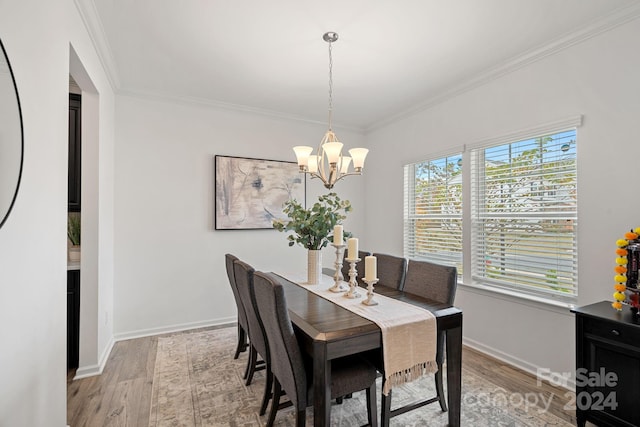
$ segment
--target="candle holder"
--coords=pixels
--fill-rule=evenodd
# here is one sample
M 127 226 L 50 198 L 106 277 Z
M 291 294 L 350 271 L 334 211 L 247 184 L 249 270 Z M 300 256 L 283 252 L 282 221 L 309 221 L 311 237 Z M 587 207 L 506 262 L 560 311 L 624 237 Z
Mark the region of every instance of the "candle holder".
M 332 244 L 336 249 L 336 259 L 334 263 L 335 271 L 333 278 L 334 278 L 334 285 L 328 290 L 336 293 L 346 291 L 348 288 L 344 282 L 344 278 L 342 273 L 343 259 L 344 249 L 346 246 L 345 244 L 339 245 Z
M 357 262 L 361 261 L 360 257 L 353 259 L 346 259 L 350 264 L 349 276 L 350 276 L 349 284 L 349 288 L 348 292 L 346 292 L 344 296 L 351 299 L 357 298 L 361 296 L 361 294 L 357 290 L 358 287 L 356 277 L 357 279 L 357 273 L 356 266 Z
M 361 302 L 364 304 L 368 306 L 373 306 L 378 305 L 378 302 L 373 300 L 374 289 L 374 285 L 380 280 L 377 278 L 372 280 L 368 280 L 366 277 L 363 279 L 366 284 L 367 282 L 367 298 Z

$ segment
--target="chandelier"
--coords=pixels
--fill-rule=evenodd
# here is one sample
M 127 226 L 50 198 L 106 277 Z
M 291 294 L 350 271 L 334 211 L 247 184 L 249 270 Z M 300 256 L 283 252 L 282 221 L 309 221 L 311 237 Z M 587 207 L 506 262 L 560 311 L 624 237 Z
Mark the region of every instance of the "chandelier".
M 338 39 L 338 34 L 334 32 L 328 32 L 323 35 L 323 39 L 329 44 L 329 87 L 328 110 L 328 130 L 320 142 L 316 154 L 312 154 L 314 148 L 307 146 L 297 146 L 293 147 L 301 173 L 309 174 L 313 178 L 319 178 L 327 189 L 332 189 L 336 182 L 347 176 L 354 175 L 361 175 L 368 149 L 362 148 L 354 148 L 349 150 L 350 157 L 342 154 L 343 145 L 332 130 L 332 119 L 333 99 L 332 94 L 333 86 L 332 69 L 333 65 L 332 56 L 332 43 Z M 352 163 L 354 169 L 349 169 Z

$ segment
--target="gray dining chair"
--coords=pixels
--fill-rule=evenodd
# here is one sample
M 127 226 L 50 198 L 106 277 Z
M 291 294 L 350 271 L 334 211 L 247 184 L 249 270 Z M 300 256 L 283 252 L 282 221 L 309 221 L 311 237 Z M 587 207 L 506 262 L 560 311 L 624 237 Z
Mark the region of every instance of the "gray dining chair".
M 372 254 L 377 258 L 377 270 L 379 282 L 375 286 L 385 286 L 394 289 L 402 290 L 404 285 L 407 267 L 407 258 L 387 254 L 377 253 Z
M 246 384 L 247 386 L 251 384 L 255 371 L 265 368 L 266 374 L 266 379 L 262 402 L 260 411 L 260 415 L 264 415 L 266 411 L 271 394 L 271 390 L 273 382 L 273 377 L 270 366 L 270 360 L 267 341 L 264 329 L 260 319 L 258 316 L 254 290 L 254 269 L 249 264 L 237 259 L 234 263 L 234 272 L 239 294 L 247 316 L 250 347 L 249 361 L 247 367 Z M 264 365 L 260 366 L 258 356 L 262 358 Z
M 296 427 L 304 427 L 306 423 L 306 408 L 312 404 L 311 396 L 313 374 L 311 361 L 305 357 L 300 348 L 290 319 L 282 283 L 284 279 L 272 273 L 256 272 L 254 276 L 254 286 L 258 312 L 265 329 L 270 354 L 271 366 L 274 378 L 273 395 L 267 426 L 272 427 L 277 411 L 285 406 L 280 404 L 281 395 L 285 392 L 296 411 Z M 365 360 L 356 355 L 332 360 L 331 368 L 331 399 L 366 389 L 366 395 L 369 425 L 377 427 L 376 380 L 376 368 Z
M 361 261 L 356 264 L 357 278 L 358 284 L 364 284 L 363 280 L 365 272 L 365 257 L 371 255 L 371 252 L 364 251 L 358 250 L 358 257 Z M 346 261 L 347 251 L 345 247 L 345 253 L 343 259 L 343 264 L 341 270 L 343 275 L 344 281 L 349 282 L 350 280 L 349 272 L 350 268 L 350 263 Z
M 453 306 L 457 285 L 457 267 L 446 266 L 424 261 L 409 260 L 407 268 L 403 291 L 407 293 L 420 296 L 431 300 Z M 391 401 L 392 391 L 387 395 L 382 395 L 381 405 L 382 418 L 381 423 L 383 427 L 388 427 L 390 418 L 431 403 L 438 401 L 443 412 L 447 412 L 447 406 L 443 388 L 443 368 L 445 335 L 443 331 L 437 335 L 437 344 L 436 361 L 438 369 L 435 375 L 436 397 L 393 410 L 391 410 Z
M 233 264 L 239 258 L 231 254 L 225 254 L 226 271 L 228 278 L 234 297 L 235 303 L 237 308 L 238 322 L 238 340 L 234 356 L 234 360 L 238 358 L 240 353 L 246 351 L 247 347 L 247 330 L 248 330 L 246 313 L 239 295 L 238 293 Z

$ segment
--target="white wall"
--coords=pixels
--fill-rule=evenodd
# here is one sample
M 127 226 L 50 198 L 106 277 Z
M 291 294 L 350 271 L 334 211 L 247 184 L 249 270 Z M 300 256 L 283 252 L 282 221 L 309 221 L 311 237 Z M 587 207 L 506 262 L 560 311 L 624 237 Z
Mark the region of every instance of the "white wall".
M 116 106 L 117 140 L 115 156 L 116 175 L 115 258 L 115 336 L 120 338 L 219 323 L 235 322 L 236 311 L 225 270 L 224 253 L 233 253 L 259 270 L 305 269 L 307 252 L 301 247 L 288 248 L 285 234 L 272 230 L 214 230 L 214 155 L 225 155 L 295 161 L 292 146 L 301 144 L 317 146 L 327 128 L 323 125 L 297 122 L 239 112 L 223 111 L 207 107 L 122 96 L 118 96 Z M 355 208 L 345 227 L 362 235 L 364 217 L 363 178 L 353 177 L 340 182 L 335 188 L 339 195 L 350 200 Z M 357 133 L 336 129 L 340 138 L 349 147 L 362 146 L 363 137 Z M 325 190 L 317 180 L 307 181 L 307 203 L 312 204 Z M 333 252 L 324 251 L 324 265 L 331 266 Z
M 392 175 L 372 174 L 366 175 L 367 245 L 394 253 L 402 254 L 402 165 L 452 148 L 579 114 L 584 115 L 584 124 L 578 129 L 579 221 L 578 225 L 579 305 L 611 299 L 615 242 L 628 229 L 640 225 L 640 199 L 634 194 L 636 161 L 640 156 L 640 145 L 637 140 L 637 125 L 640 114 L 640 85 L 637 72 L 640 67 L 640 53 L 637 43 L 640 38 L 640 20 L 636 20 L 588 40 L 373 132 L 366 137 L 371 150 L 369 168 L 377 171 L 390 164 Z M 529 369 L 542 367 L 558 371 L 572 371 L 574 367 L 574 320 L 569 311 L 480 292 L 461 286 L 455 303 L 464 310 L 464 338 L 470 343 Z M 400 151 L 391 141 L 399 141 L 404 148 Z M 379 210 L 381 199 L 390 204 Z
M 22 183 L 11 215 L 0 231 L 0 340 L 3 349 L 0 353 L 0 420 L 1 426 L 66 426 L 66 255 L 67 177 L 69 54 L 72 44 L 94 82 L 100 95 L 100 143 L 103 151 L 114 145 L 109 130 L 114 128 L 109 112 L 113 110 L 113 95 L 73 2 L 60 0 L 42 1 L 35 0 L 9 1 L 0 0 L 0 33 L 15 74 L 23 112 L 25 150 Z M 109 270 L 113 269 L 107 236 L 103 252 L 98 255 L 103 269 L 97 276 L 100 281 L 110 280 Z M 99 330 L 91 336 L 96 355 L 103 351 L 97 337 Z M 108 209 L 103 209 L 107 229 L 101 230 L 107 235 L 111 234 Z M 111 303 L 108 297 L 99 306 Z M 106 170 L 102 177 L 108 178 L 110 173 Z M 99 197 L 109 197 L 107 191 Z M 113 205 L 107 198 L 103 203 Z M 108 163 L 99 166 L 109 169 Z M 103 324 L 98 329 L 110 327 Z M 112 285 L 105 283 L 105 290 Z

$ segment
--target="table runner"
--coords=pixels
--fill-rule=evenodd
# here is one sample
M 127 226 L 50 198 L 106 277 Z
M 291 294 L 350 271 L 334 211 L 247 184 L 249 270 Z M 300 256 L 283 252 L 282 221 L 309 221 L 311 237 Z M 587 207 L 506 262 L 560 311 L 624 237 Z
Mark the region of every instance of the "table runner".
M 306 273 L 290 273 L 282 276 L 307 290 L 377 324 L 381 328 L 382 339 L 384 371 L 385 379 L 382 392 L 386 395 L 395 386 L 414 380 L 427 373 L 433 373 L 437 371 L 437 364 L 435 360 L 437 345 L 437 327 L 434 315 L 429 311 L 413 305 L 374 293 L 374 299 L 379 304 L 375 306 L 368 306 L 361 303 L 366 296 L 366 289 L 358 287 L 359 292 L 363 296 L 354 299 L 344 298 L 344 292 L 335 293 L 328 290 L 334 283 L 331 277 L 324 275 L 320 284 L 312 285 L 306 284 Z

